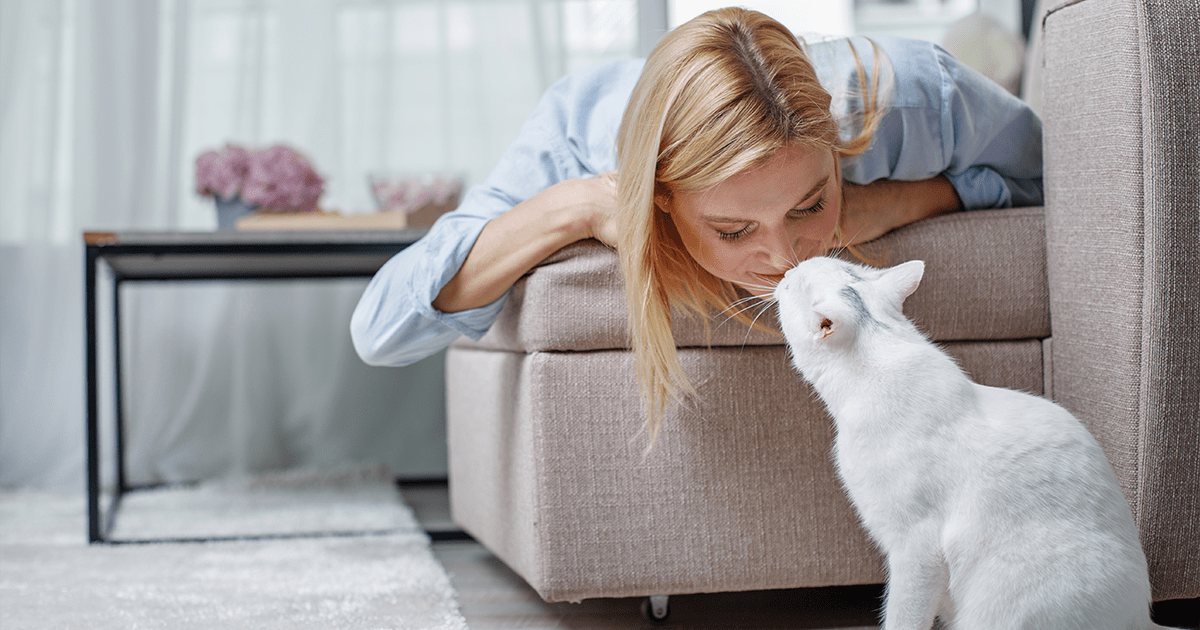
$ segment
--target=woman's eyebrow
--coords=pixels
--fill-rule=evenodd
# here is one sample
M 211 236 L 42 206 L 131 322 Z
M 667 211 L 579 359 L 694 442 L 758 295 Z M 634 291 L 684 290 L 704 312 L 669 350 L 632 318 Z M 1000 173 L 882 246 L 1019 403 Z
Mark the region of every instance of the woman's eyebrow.
M 827 185 L 831 176 L 827 175 L 816 183 L 810 190 L 797 198 L 796 202 L 792 204 L 793 208 L 797 207 L 802 202 L 815 194 Z M 748 219 L 713 215 L 703 215 L 701 219 L 712 222 L 721 223 L 741 223 L 748 222 Z
M 830 179 L 831 175 L 827 175 L 819 181 L 807 192 L 803 195 L 799 197 L 793 207 L 797 207 L 802 202 L 815 194 L 826 186 Z

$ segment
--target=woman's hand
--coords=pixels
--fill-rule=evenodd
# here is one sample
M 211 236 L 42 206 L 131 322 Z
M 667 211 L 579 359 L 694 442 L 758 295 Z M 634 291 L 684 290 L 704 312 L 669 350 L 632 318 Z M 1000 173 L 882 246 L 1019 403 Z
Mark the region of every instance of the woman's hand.
M 945 177 L 938 176 L 931 179 L 913 182 L 881 180 L 863 186 L 842 181 L 843 202 L 841 218 L 842 246 L 855 245 L 871 241 L 894 229 L 922 219 L 961 209 L 961 203 L 953 187 Z
M 602 184 L 599 191 L 594 191 L 593 210 L 590 216 L 589 225 L 589 237 L 599 240 L 611 248 L 615 249 L 619 235 L 616 213 L 617 199 L 616 172 L 609 172 L 587 180 Z
M 615 217 L 616 191 L 612 173 L 596 177 L 565 180 L 549 187 L 488 222 L 484 227 L 459 271 L 443 288 L 433 303 L 433 307 L 443 312 L 457 312 L 485 306 L 500 298 L 518 279 L 551 254 L 571 243 L 588 238 L 596 238 L 612 247 L 617 241 L 617 227 Z

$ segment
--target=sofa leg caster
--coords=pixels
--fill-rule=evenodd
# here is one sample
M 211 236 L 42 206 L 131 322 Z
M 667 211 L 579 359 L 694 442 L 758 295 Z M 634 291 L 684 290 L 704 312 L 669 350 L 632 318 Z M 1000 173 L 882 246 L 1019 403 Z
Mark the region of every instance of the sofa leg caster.
M 645 617 L 650 621 L 654 623 L 665 623 L 670 614 L 669 601 L 668 603 L 669 596 L 665 595 L 648 596 L 642 603 L 642 611 Z

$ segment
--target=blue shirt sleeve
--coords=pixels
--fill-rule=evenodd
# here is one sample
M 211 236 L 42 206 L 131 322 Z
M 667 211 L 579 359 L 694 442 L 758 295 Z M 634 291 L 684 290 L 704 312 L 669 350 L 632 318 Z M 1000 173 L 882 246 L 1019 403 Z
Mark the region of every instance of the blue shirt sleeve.
M 843 160 L 843 177 L 855 183 L 864 184 L 880 179 L 915 181 L 943 175 L 952 183 L 966 210 L 1042 204 L 1042 183 L 1041 120 L 1025 103 L 933 43 L 882 37 L 875 39 L 890 66 L 891 78 L 887 111 L 866 154 Z M 821 81 L 832 87 L 831 92 L 846 91 L 844 111 L 855 110 L 856 80 L 852 75 L 853 59 L 845 40 L 818 45 L 829 48 L 816 54 L 831 57 Z M 866 67 L 872 67 L 874 54 L 869 43 L 856 37 L 853 42 Z M 848 131 L 856 130 L 851 122 Z
M 604 64 L 568 75 L 548 90 L 485 182 L 468 190 L 458 209 L 439 218 L 426 236 L 385 263 L 368 284 L 352 316 L 350 328 L 353 344 L 360 357 L 370 365 L 405 366 L 443 349 L 462 334 L 476 340 L 483 336 L 495 321 L 508 294 L 485 307 L 454 313 L 444 313 L 431 306 L 435 298 L 460 268 L 487 222 L 551 185 L 567 179 L 593 176 L 615 169 L 615 137 L 625 105 L 643 65 L 641 61 L 631 60 Z

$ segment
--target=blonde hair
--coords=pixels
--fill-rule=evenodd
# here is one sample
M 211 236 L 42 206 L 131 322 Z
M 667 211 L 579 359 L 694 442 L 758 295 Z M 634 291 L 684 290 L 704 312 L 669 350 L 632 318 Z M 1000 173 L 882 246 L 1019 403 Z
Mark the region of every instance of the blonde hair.
M 710 307 L 724 310 L 737 299 L 735 286 L 706 272 L 685 249 L 667 212 L 673 192 L 700 190 L 768 161 L 780 149 L 791 147 L 831 150 L 837 158 L 865 152 L 880 119 L 878 74 L 874 72 L 864 103 L 862 132 L 844 142 L 839 140 L 839 126 L 831 111 L 831 96 L 821 85 L 800 41 L 780 23 L 758 12 L 730 7 L 706 13 L 666 34 L 650 54 L 624 114 L 617 141 L 619 204 L 623 228 L 617 248 L 626 285 L 631 340 L 651 444 L 656 440 L 667 401 L 695 392 L 680 364 L 672 333 L 671 304 L 682 304 L 707 321 Z M 855 51 L 859 86 L 867 84 L 864 66 Z

